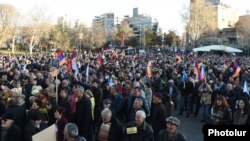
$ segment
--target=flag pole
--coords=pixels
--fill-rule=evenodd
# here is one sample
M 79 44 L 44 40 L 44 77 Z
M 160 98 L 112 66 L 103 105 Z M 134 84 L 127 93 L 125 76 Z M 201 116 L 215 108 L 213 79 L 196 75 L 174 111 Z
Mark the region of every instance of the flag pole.
M 55 94 L 56 101 L 57 106 L 58 104 L 58 86 L 57 77 L 57 73 L 56 75 L 56 82 L 55 80 L 56 84 L 56 96 Z M 58 71 L 58 69 L 56 69 L 56 74 Z

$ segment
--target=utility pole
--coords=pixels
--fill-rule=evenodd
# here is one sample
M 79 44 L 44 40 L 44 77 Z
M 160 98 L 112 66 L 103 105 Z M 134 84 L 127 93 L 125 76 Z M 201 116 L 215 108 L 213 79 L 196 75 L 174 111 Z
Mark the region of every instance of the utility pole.
M 143 38 L 144 41 L 143 44 L 144 42 L 143 49 L 145 49 L 145 25 L 143 25 L 144 33 L 143 31 L 143 36 L 144 40 Z
M 142 37 L 141 31 L 142 33 L 141 26 L 140 24 L 140 50 L 142 47 L 142 38 L 141 35 Z

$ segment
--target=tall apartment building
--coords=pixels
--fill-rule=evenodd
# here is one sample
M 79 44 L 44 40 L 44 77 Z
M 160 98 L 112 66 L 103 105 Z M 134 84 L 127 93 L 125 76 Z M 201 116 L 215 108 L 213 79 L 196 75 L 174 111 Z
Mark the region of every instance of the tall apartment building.
M 92 27 L 94 27 L 92 28 L 99 27 L 103 28 L 105 32 L 105 36 L 107 39 L 111 38 L 111 33 L 115 26 L 114 25 L 114 13 L 106 13 L 99 16 L 97 16 L 93 19 L 92 23 Z
M 151 16 L 143 14 L 139 14 L 138 9 L 139 8 L 133 8 L 133 15 L 134 16 L 125 18 L 123 22 L 128 22 L 128 23 L 132 28 L 133 26 L 133 29 L 135 33 L 138 32 L 144 32 L 147 28 L 151 28 L 152 30 L 156 32 L 158 28 L 158 22 L 155 22 L 153 21 Z
M 237 10 L 225 4 L 217 4 L 219 5 L 214 5 L 214 7 L 216 14 L 216 18 L 215 16 L 216 20 L 217 26 L 218 29 L 229 28 L 234 28 L 236 23 L 239 19 L 239 14 Z
M 206 2 L 212 4 L 211 6 L 213 6 L 215 14 L 216 28 L 220 30 L 222 30 L 224 28 L 230 28 L 235 27 L 235 23 L 239 20 L 239 12 L 235 9 L 230 6 L 226 3 L 226 0 L 206 0 Z M 190 0 L 191 5 L 192 7 L 192 3 L 194 3 L 199 0 Z
M 63 27 L 67 27 L 66 26 L 70 28 L 75 28 L 81 25 L 80 20 L 77 18 L 72 17 L 68 17 L 67 15 L 63 16 L 57 18 L 57 23 L 58 25 L 62 25 Z

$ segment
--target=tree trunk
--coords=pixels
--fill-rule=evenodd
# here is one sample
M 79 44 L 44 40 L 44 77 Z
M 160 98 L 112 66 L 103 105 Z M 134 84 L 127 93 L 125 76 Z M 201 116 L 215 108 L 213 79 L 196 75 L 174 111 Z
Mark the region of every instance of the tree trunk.
M 29 47 L 29 51 L 31 56 L 33 52 L 33 50 L 34 44 L 33 46 L 34 39 L 34 35 L 33 35 L 30 42 Z
M 29 51 L 31 56 L 33 52 L 33 47 L 31 43 L 29 46 Z

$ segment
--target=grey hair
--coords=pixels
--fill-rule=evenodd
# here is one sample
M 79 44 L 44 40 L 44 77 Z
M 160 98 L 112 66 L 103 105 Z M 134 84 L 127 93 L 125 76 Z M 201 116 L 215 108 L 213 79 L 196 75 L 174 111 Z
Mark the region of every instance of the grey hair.
M 138 110 L 136 113 L 136 115 L 139 115 L 142 116 L 145 120 L 146 116 L 146 115 L 144 111 L 142 110 Z
M 138 100 L 141 106 L 143 105 L 143 103 L 142 99 L 138 98 L 137 97 L 134 101 Z
M 84 93 L 85 91 L 83 86 L 79 86 L 78 84 L 77 88 L 82 92 L 80 93 Z
M 70 138 L 74 138 L 78 136 L 78 128 L 76 124 L 72 123 L 67 123 L 65 126 L 64 130 Z
M 104 108 L 101 113 L 102 118 L 105 114 L 106 115 L 109 117 L 112 117 L 112 111 L 108 108 Z

